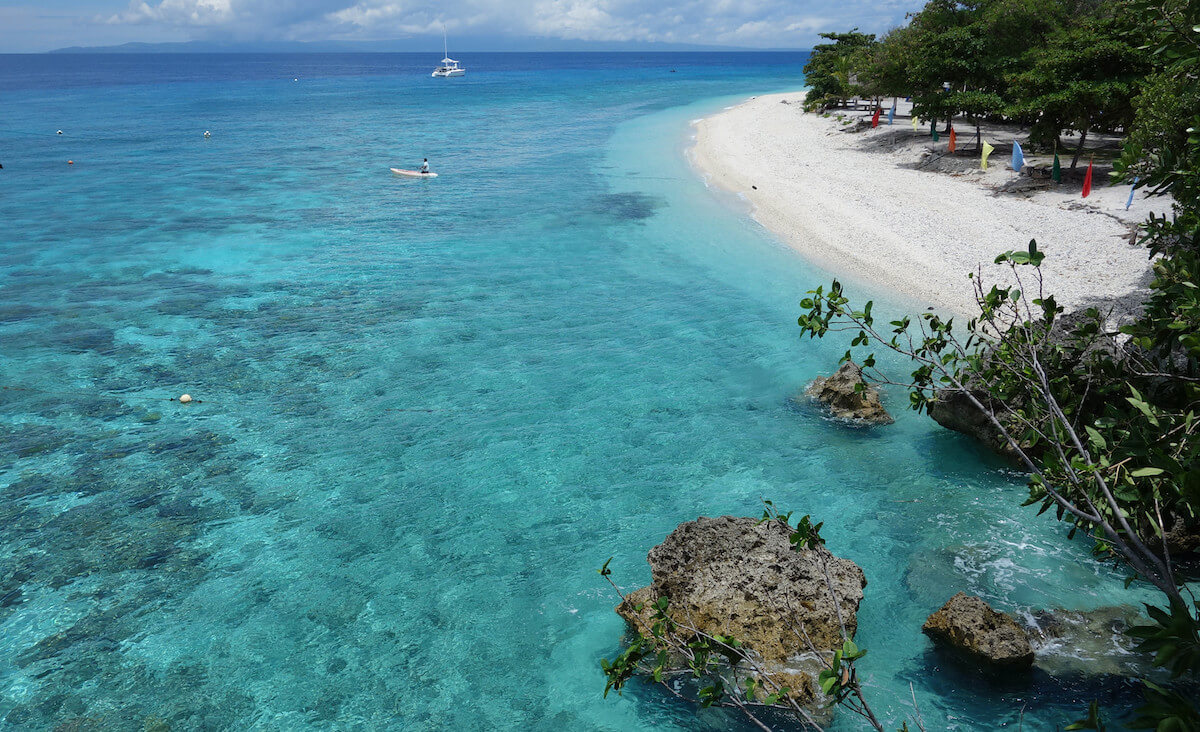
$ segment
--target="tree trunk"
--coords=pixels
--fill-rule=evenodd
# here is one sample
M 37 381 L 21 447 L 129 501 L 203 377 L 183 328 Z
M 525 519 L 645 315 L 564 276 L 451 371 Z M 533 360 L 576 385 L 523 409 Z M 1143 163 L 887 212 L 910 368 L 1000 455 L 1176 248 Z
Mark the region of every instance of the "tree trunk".
M 1073 157 L 1071 165 L 1072 172 L 1076 167 L 1080 158 L 1085 145 L 1088 133 L 1088 129 L 1086 128 L 1082 130 L 1079 143 Z

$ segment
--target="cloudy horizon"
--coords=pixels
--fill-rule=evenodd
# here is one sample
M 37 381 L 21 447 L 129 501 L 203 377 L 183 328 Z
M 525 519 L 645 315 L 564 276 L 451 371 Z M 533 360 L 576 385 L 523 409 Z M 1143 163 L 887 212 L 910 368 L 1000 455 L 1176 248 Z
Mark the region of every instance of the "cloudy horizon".
M 820 32 L 858 27 L 865 32 L 881 33 L 904 22 L 905 15 L 923 5 L 924 0 L 673 0 L 654 4 L 631 0 L 464 0 L 449 8 L 403 0 L 44 0 L 38 5 L 24 4 L 0 7 L 0 52 L 15 53 L 45 51 L 68 46 L 114 45 L 129 42 L 236 41 L 373 41 L 440 36 L 443 21 L 451 35 L 516 39 L 531 38 L 577 41 L 664 43 L 769 48 L 810 48 Z

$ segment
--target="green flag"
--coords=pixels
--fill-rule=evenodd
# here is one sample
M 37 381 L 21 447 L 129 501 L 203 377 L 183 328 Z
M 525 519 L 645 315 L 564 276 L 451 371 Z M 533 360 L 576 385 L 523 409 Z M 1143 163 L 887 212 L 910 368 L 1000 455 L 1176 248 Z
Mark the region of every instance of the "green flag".
M 932 138 L 933 142 L 939 142 L 939 134 L 936 128 L 938 122 L 934 121 L 931 126 L 931 130 Z
M 1051 176 L 1054 182 L 1058 183 L 1062 183 L 1062 177 L 1060 161 L 1057 152 L 1055 152 Z

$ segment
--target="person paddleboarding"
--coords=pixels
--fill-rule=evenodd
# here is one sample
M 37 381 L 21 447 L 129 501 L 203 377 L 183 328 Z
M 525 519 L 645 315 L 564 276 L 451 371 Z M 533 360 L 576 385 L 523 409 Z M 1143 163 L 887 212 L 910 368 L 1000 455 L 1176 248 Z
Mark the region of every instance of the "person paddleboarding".
M 422 164 L 420 168 L 420 173 L 428 175 L 430 172 L 429 163 L 427 158 L 424 158 Z

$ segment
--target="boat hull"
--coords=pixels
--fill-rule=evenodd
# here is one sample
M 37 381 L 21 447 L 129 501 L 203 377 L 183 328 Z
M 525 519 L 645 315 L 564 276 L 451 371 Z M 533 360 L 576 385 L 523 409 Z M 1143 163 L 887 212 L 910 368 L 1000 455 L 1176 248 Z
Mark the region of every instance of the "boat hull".
M 441 78 L 460 77 L 465 75 L 465 69 L 453 69 L 455 70 L 446 71 L 436 70 L 430 75 L 435 78 Z
M 436 178 L 438 174 L 434 173 L 422 173 L 421 171 L 407 170 L 406 169 L 390 168 L 391 172 L 396 175 L 404 177 L 421 178 Z

